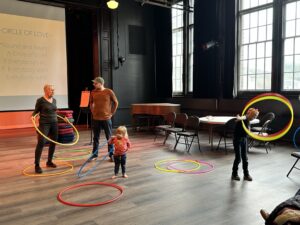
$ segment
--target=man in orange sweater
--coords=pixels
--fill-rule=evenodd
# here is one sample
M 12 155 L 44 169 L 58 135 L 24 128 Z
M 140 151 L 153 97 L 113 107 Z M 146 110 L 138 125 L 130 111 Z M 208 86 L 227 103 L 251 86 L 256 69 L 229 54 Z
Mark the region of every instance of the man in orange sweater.
M 101 130 L 102 128 L 105 133 L 106 139 L 109 140 L 112 134 L 112 123 L 111 118 L 115 113 L 117 109 L 118 105 L 118 101 L 116 97 L 114 92 L 110 89 L 104 87 L 104 79 L 101 77 L 97 77 L 92 81 L 95 88 L 91 93 L 90 102 L 90 106 L 92 114 L 93 124 L 93 158 L 97 159 L 98 155 L 99 141 Z M 113 161 L 113 145 L 109 144 L 108 149 L 110 159 Z

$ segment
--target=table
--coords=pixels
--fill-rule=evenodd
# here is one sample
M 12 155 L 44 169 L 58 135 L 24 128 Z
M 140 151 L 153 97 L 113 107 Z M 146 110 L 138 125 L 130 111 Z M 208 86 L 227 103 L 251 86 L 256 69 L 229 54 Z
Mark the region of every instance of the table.
M 160 118 L 165 116 L 169 113 L 172 112 L 179 113 L 180 111 L 180 104 L 166 103 L 137 103 L 131 105 L 132 110 L 131 111 L 133 122 L 133 126 L 136 130 L 138 124 L 137 120 L 139 119 L 137 118 L 143 118 L 147 119 L 148 129 L 155 118 Z
M 237 117 L 229 116 L 208 116 L 204 117 L 200 117 L 200 124 L 206 124 L 208 125 L 209 135 L 209 142 L 211 145 L 211 151 L 213 148 L 213 129 L 214 127 L 223 125 L 231 119 Z M 250 124 L 257 124 L 261 121 L 259 119 L 255 119 L 251 121 L 250 120 Z

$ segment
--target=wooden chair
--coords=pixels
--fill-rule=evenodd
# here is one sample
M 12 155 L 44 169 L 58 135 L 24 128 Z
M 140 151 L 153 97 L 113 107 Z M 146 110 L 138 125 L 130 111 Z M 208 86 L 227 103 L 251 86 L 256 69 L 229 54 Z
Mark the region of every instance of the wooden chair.
M 177 136 L 176 143 L 174 147 L 174 151 L 175 150 L 178 144 L 181 137 L 184 137 L 185 142 L 181 143 L 186 145 L 186 149 L 188 153 L 189 152 L 195 137 L 197 138 L 197 140 L 199 151 L 201 151 L 200 145 L 198 132 L 199 130 L 200 118 L 196 116 L 189 116 L 186 122 L 184 131 L 178 132 L 177 131 Z
M 295 157 L 296 159 L 295 163 L 293 165 L 289 171 L 287 175 L 287 178 L 291 172 L 294 168 L 300 170 L 300 168 L 296 167 L 296 165 L 298 162 L 300 158 L 300 152 L 295 152 L 291 153 L 291 156 Z

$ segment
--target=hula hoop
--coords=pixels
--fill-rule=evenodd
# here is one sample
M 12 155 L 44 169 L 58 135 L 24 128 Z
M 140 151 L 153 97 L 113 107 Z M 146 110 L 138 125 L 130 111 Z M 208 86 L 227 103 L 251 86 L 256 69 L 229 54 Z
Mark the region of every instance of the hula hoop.
M 200 165 L 206 165 L 209 167 L 205 170 L 194 171 L 186 172 L 189 174 L 200 174 L 209 172 L 213 170 L 214 168 L 215 167 L 211 164 L 207 162 L 198 160 L 194 160 L 200 163 Z M 171 167 L 169 168 L 176 169 L 176 168 L 171 165 L 173 164 L 168 165 Z
M 295 148 L 299 150 L 299 148 L 297 144 L 296 143 L 296 136 L 300 129 L 300 127 L 298 127 L 295 132 L 293 136 L 293 141 Z
M 64 163 L 60 163 L 57 165 L 65 165 L 69 167 L 70 168 L 66 170 L 61 172 L 51 173 L 44 173 L 40 174 L 32 173 L 27 173 L 27 170 L 33 167 L 35 166 L 33 165 L 27 167 L 23 170 L 23 174 L 26 176 L 39 177 L 46 177 L 60 175 L 68 173 L 70 173 L 73 169 L 74 168 L 72 164 L 65 162 Z
M 162 171 L 167 172 L 181 173 L 185 173 L 185 171 L 184 170 L 170 169 L 166 169 L 161 167 L 160 165 L 166 162 L 172 162 L 176 161 L 185 162 L 190 162 L 196 165 L 196 167 L 192 169 L 188 170 L 190 171 L 194 171 L 199 169 L 201 165 L 200 164 L 200 163 L 194 160 L 187 160 L 171 159 L 166 159 L 168 160 L 163 160 L 159 161 L 154 164 L 155 168 Z
M 123 188 L 115 184 L 110 183 L 96 182 L 89 182 L 91 183 L 76 184 L 78 185 L 71 186 L 66 188 L 58 193 L 57 198 L 60 202 L 66 205 L 80 207 L 91 207 L 104 205 L 115 201 L 120 198 L 123 194 Z M 89 186 L 90 185 L 102 185 L 112 187 L 119 190 L 120 194 L 115 197 L 109 200 L 97 203 L 87 204 L 83 204 L 72 202 L 67 201 L 63 200 L 62 195 L 64 193 L 69 190 L 73 190 L 79 187 L 85 186 Z
M 245 125 L 243 120 L 242 125 L 246 133 L 251 137 L 258 140 L 267 142 L 276 140 L 280 138 L 286 134 L 292 126 L 294 118 L 294 113 L 293 108 L 289 100 L 283 96 L 279 94 L 275 93 L 265 93 L 257 96 L 252 99 L 247 103 L 242 112 L 242 116 L 243 116 L 249 107 L 255 103 L 266 100 L 276 100 L 283 103 L 287 106 L 290 111 L 291 115 L 291 118 L 287 125 L 281 130 L 273 134 L 267 135 L 269 136 L 264 136 L 252 133 Z
M 188 169 L 180 169 L 172 165 L 175 164 L 178 162 L 180 163 L 181 162 L 185 162 L 181 160 L 179 161 L 175 162 L 177 161 L 168 162 L 166 166 L 168 170 L 175 170 L 179 171 L 183 173 L 187 173 L 191 172 L 196 171 L 196 168 Z M 201 167 L 201 163 L 200 163 L 195 160 L 194 159 L 192 163 L 198 166 L 199 163 L 199 168 L 197 168 L 198 171 Z
M 108 143 L 106 142 L 104 143 L 98 147 L 98 150 L 89 157 L 83 164 L 78 171 L 77 175 L 80 179 L 81 178 L 88 175 L 92 173 L 101 162 L 104 161 L 109 154 L 108 152 L 105 156 L 103 156 L 102 160 L 99 160 L 101 161 L 96 160 L 96 164 L 86 172 L 81 174 L 81 172 L 86 165 L 90 162 L 91 162 L 92 158 L 97 154 L 99 149 L 100 149 L 105 145 Z
M 91 151 L 88 149 L 69 149 L 71 150 L 58 151 L 54 156 L 55 160 L 66 161 L 70 161 L 86 158 L 89 154 L 90 156 Z M 68 153 L 69 152 L 71 153 L 76 152 L 86 152 L 87 154 L 77 156 L 69 157 L 60 157 L 56 156 L 64 153 Z
M 40 114 L 36 114 L 34 117 L 33 115 L 32 122 L 37 132 L 41 135 L 47 140 L 58 145 L 65 146 L 71 146 L 76 144 L 79 140 L 79 133 L 75 126 L 67 119 L 68 120 L 64 120 L 64 118 L 59 115 L 56 116 L 62 119 L 68 123 L 74 130 L 76 134 L 76 138 L 74 142 L 70 143 L 61 143 L 53 140 L 42 133 L 37 126 L 35 120 L 37 115 L 38 115 Z

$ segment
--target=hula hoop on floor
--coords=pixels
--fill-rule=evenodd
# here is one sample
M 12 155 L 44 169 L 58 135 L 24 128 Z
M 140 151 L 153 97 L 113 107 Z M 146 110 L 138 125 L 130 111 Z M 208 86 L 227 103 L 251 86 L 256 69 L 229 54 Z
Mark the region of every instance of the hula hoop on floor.
M 277 93 L 265 93 L 257 96 L 252 99 L 247 103 L 242 112 L 242 116 L 243 116 L 249 107 L 255 103 L 266 100 L 276 100 L 283 103 L 287 106 L 290 111 L 291 115 L 291 118 L 287 125 L 281 130 L 273 134 L 269 134 L 268 136 L 264 136 L 252 133 L 246 126 L 242 120 L 242 125 L 245 131 L 248 135 L 254 139 L 267 142 L 276 140 L 280 138 L 286 134 L 292 126 L 294 118 L 294 113 L 293 108 L 289 100 L 283 96 Z
M 208 166 L 208 168 L 203 170 L 202 171 L 200 167 L 200 170 L 196 171 L 189 171 L 185 173 L 192 174 L 200 174 L 209 172 L 213 170 L 214 168 L 215 167 L 211 164 L 207 162 L 198 160 L 194 160 L 198 162 L 199 162 L 201 166 L 204 165 Z M 172 167 L 172 163 L 169 165 L 167 166 L 170 167 L 172 169 L 178 169 L 176 168 L 173 166 Z
M 73 169 L 74 168 L 72 164 L 65 162 L 62 163 L 56 164 L 58 165 L 65 165 L 69 167 L 70 168 L 64 171 L 53 173 L 43 173 L 39 174 L 35 173 L 30 173 L 26 172 L 31 168 L 35 166 L 33 165 L 31 165 L 27 167 L 23 170 L 23 174 L 26 176 L 39 177 L 46 177 L 60 175 L 68 173 L 70 173 Z
M 95 156 L 97 153 L 98 155 L 98 150 L 100 149 L 108 143 L 106 142 L 104 143 L 98 147 L 97 151 L 94 152 L 83 164 L 78 171 L 77 174 L 78 177 L 81 178 L 88 175 L 92 173 L 100 163 L 106 159 L 106 157 L 111 153 L 109 152 L 104 156 L 103 156 L 101 160 L 96 160 L 96 164 L 86 172 L 85 173 L 81 173 L 83 169 L 84 168 L 85 168 L 88 163 L 90 163 Z
M 122 187 L 115 184 L 110 183 L 98 182 L 89 182 L 91 183 L 76 184 L 78 185 L 71 186 L 64 189 L 62 191 L 58 193 L 57 198 L 60 202 L 66 205 L 80 207 L 90 207 L 99 206 L 114 202 L 115 201 L 120 198 L 123 194 L 123 190 L 124 191 Z M 120 194 L 115 197 L 109 200 L 97 203 L 86 204 L 82 204 L 74 202 L 71 202 L 63 200 L 62 195 L 64 193 L 69 190 L 73 190 L 83 186 L 88 186 L 91 185 L 102 185 L 112 187 L 119 190 Z
M 57 151 L 56 152 L 54 155 L 55 160 L 64 161 L 72 161 L 86 158 L 90 155 L 91 151 L 90 149 L 67 149 L 69 150 Z M 61 157 L 57 156 L 60 155 L 64 153 L 72 153 L 75 152 L 83 152 L 87 153 L 87 154 L 75 156 L 69 157 Z
M 63 143 L 55 141 L 43 134 L 39 129 L 36 124 L 35 120 L 38 114 L 37 114 L 32 117 L 32 122 L 37 132 L 47 140 L 58 145 L 65 146 L 71 146 L 76 144 L 79 140 L 79 133 L 75 126 L 67 119 L 66 119 L 63 117 L 59 115 L 56 116 L 62 119 L 70 125 L 74 130 L 76 134 L 76 138 L 74 142 L 70 143 Z
M 154 165 L 156 169 L 166 172 L 181 173 L 186 173 L 186 171 L 190 171 L 188 172 L 194 171 L 199 169 L 201 165 L 200 164 L 199 162 L 194 160 L 190 160 L 186 159 L 187 160 L 173 159 L 168 159 L 166 160 L 162 160 L 155 163 Z M 196 165 L 196 167 L 192 169 L 188 170 L 169 169 L 164 168 L 163 169 L 160 165 L 164 163 L 172 163 L 175 162 L 189 162 Z

